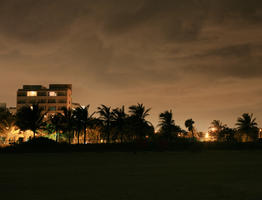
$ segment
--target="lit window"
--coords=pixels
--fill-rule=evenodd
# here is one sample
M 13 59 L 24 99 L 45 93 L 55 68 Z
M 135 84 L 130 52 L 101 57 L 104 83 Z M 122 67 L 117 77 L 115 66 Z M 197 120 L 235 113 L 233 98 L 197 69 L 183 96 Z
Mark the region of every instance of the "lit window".
M 52 91 L 50 93 L 49 91 L 49 96 L 57 96 L 57 93 Z
M 27 96 L 37 96 L 37 91 L 28 91 L 27 94 Z

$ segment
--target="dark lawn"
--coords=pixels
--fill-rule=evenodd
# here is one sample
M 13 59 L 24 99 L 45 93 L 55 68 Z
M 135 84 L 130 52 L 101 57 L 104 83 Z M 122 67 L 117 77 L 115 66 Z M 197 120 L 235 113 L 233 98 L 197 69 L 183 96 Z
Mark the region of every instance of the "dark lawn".
M 10 199 L 32 199 L 36 200 L 67 199 L 88 199 L 92 200 L 99 199 L 103 200 L 148 199 L 154 200 L 159 199 L 199 199 L 214 200 L 218 199 L 255 200 L 262 200 L 262 151 L 241 152 L 225 151 L 216 151 L 214 152 L 202 152 L 198 153 L 184 152 L 140 152 L 136 154 L 130 153 L 93 153 L 45 154 L 0 154 L 0 168 L 1 170 L 0 181 L 1 200 Z

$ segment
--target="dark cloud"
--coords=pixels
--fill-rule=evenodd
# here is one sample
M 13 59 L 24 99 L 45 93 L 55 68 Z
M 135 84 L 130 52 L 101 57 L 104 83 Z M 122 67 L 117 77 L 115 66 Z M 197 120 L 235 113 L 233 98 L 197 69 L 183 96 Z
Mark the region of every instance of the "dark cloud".
M 262 77 L 262 67 L 261 69 L 262 61 L 261 56 L 254 55 L 256 51 L 262 52 L 262 45 L 240 44 L 241 45 L 226 46 L 226 47 L 208 50 L 206 52 L 181 59 L 190 59 L 192 64 L 182 69 L 186 72 L 197 74 L 201 74 L 208 77 L 212 77 L 213 80 L 230 77 L 243 78 L 257 78 Z M 204 60 L 205 62 L 201 64 L 196 63 L 200 62 Z
M 201 56 L 203 57 L 208 56 L 213 56 L 223 57 L 228 57 L 235 58 L 233 57 L 241 58 L 245 57 L 250 56 L 252 49 L 253 49 L 251 45 L 247 44 L 241 44 L 239 45 L 229 46 L 213 50 L 211 50 L 207 53 Z M 262 48 L 261 49 L 262 51 Z
M 24 1 L 16 0 L 4 0 L 0 2 L 0 24 L 1 34 L 3 34 L 7 37 L 9 37 L 27 42 L 45 42 L 49 40 L 54 40 L 58 39 L 69 31 L 70 31 L 70 26 L 83 12 L 87 12 L 85 4 L 83 4 L 84 1 L 75 0 L 77 1 L 63 0 L 65 1 L 57 0 L 40 0 L 36 1 L 32 0 L 22 0 Z
M 262 21 L 262 17 L 261 13 L 262 7 L 262 2 L 259 0 L 251 0 L 247 2 L 248 1 L 242 0 L 218 0 L 214 1 L 210 1 L 209 6 L 210 6 L 209 13 L 210 19 L 215 21 L 216 22 L 228 24 L 226 23 L 234 23 L 234 21 L 236 26 L 240 23 L 250 23 L 254 24 L 261 23 Z
M 171 42 L 168 40 L 185 41 L 195 39 L 199 33 L 201 29 L 206 16 L 207 12 L 197 1 L 172 1 L 147 0 L 143 1 L 135 1 L 131 3 L 129 2 L 128 7 L 124 6 L 124 9 L 116 10 L 108 10 L 105 21 L 104 26 L 104 30 L 110 34 L 126 34 L 130 32 L 134 33 L 137 38 L 141 37 L 138 35 L 143 34 L 143 38 L 145 36 L 152 38 L 156 40 L 163 40 L 166 42 Z M 126 5 L 126 1 L 121 1 L 120 8 L 122 8 L 121 5 Z M 137 34 L 137 29 L 141 30 Z

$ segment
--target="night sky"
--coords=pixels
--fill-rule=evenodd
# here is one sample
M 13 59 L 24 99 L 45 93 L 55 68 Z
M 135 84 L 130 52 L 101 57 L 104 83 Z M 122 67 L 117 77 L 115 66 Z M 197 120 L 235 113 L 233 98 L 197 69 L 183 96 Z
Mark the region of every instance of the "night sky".
M 150 119 L 156 126 L 159 113 L 172 108 L 176 123 L 184 127 L 184 121 L 189 118 L 193 118 L 196 122 L 196 126 L 198 130 L 206 131 L 212 120 L 217 119 L 233 127 L 237 118 L 244 112 L 253 113 L 258 119 L 258 123 L 262 121 L 262 0 L 92 0 L 0 0 L 0 83 L 1 87 L 0 102 L 7 102 L 8 106 L 16 106 L 16 91 L 24 84 L 42 84 L 48 86 L 49 83 L 73 83 L 73 101 L 85 105 L 90 104 L 93 110 L 102 103 L 113 106 L 130 105 L 143 102 L 147 107 L 152 107 Z

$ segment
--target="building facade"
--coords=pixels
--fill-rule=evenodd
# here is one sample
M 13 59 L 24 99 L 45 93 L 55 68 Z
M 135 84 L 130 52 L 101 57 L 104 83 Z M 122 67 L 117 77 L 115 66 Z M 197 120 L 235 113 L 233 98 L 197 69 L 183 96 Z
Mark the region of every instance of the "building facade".
M 18 89 L 17 94 L 17 110 L 18 110 L 22 107 L 27 105 L 38 104 L 43 110 L 44 111 L 48 113 L 49 115 L 63 112 L 61 108 L 66 107 L 67 109 L 72 108 L 72 84 L 51 84 L 50 83 L 49 88 L 47 88 L 41 85 L 23 85 L 23 89 Z

